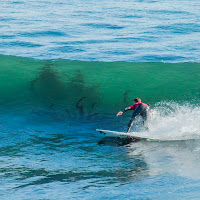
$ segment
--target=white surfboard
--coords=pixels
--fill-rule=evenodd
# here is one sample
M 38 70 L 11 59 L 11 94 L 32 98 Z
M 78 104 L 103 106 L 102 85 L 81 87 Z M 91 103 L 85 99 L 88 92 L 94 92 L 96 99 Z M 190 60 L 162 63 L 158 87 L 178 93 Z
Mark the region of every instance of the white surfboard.
M 133 132 L 127 133 L 123 132 L 111 131 L 109 130 L 95 129 L 102 134 L 103 134 L 107 137 L 113 137 L 117 138 L 115 137 L 124 138 L 132 138 L 138 140 L 154 141 L 180 141 L 185 139 L 171 139 L 167 138 L 163 139 L 162 137 L 162 139 L 156 138 L 143 137 L 142 135 L 142 137 L 138 136 L 138 133 L 137 135 Z
M 135 134 L 130 132 L 130 133 L 121 132 L 113 131 L 108 130 L 96 129 L 97 131 L 103 134 L 107 137 L 115 137 L 126 138 L 141 139 L 146 139 L 146 140 L 149 138 L 143 138 L 133 135 Z

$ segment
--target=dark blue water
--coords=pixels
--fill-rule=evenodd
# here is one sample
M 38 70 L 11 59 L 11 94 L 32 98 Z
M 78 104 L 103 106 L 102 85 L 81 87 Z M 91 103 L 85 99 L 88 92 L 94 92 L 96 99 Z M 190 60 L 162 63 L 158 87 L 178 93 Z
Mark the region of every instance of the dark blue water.
M 106 118 L 100 122 L 76 123 L 67 121 L 63 122 L 55 122 L 55 119 L 50 122 L 45 117 L 40 117 L 40 122 L 33 116 L 27 116 L 25 113 L 21 116 L 14 116 L 7 115 L 7 120 L 5 114 L 1 120 L 1 151 L 0 155 L 1 161 L 1 199 L 123 199 L 198 199 L 199 193 L 199 140 L 188 140 L 172 142 L 140 142 L 127 144 L 121 140 L 115 139 L 106 139 L 95 131 L 95 128 L 106 127 L 116 126 L 114 120 Z M 168 130 L 168 134 L 172 133 Z
M 41 1 L 6 0 L 0 2 L 0 54 L 18 57 L 1 56 L 0 93 L 0 199 L 31 200 L 100 199 L 169 200 L 185 199 L 196 200 L 200 197 L 200 128 L 199 124 L 200 116 L 199 105 L 193 102 L 199 102 L 199 78 L 198 67 L 200 47 L 200 28 L 199 17 L 200 9 L 198 0 L 177 0 L 173 1 L 169 0 L 105 1 L 71 0 L 66 2 L 58 0 L 54 1 L 45 0 Z M 123 103 L 131 104 L 135 95 L 142 94 L 140 98 L 149 100 L 151 108 L 151 116 L 149 122 L 150 131 L 146 133 L 148 137 L 156 137 L 162 140 L 167 138 L 178 141 L 153 142 L 143 141 L 135 143 L 130 143 L 125 140 L 106 138 L 97 132 L 96 128 L 124 131 L 129 120 L 131 113 L 117 119 L 115 115 L 120 107 L 119 92 L 130 84 L 128 78 L 131 73 L 135 74 L 136 82 L 131 82 L 131 86 L 142 82 L 145 87 L 141 87 L 141 92 L 134 90 L 124 90 Z M 105 111 L 96 111 L 95 115 L 90 115 L 91 105 L 86 106 L 87 99 L 81 102 L 87 111 L 82 115 L 76 107 L 77 100 L 71 101 L 79 95 L 86 94 L 94 99 L 104 100 Z M 166 71 L 162 74 L 164 63 L 159 64 L 157 71 L 152 66 L 152 72 L 148 71 L 151 66 L 144 66 L 144 62 L 195 62 L 188 71 L 189 65 L 174 64 L 170 69 L 173 73 Z M 69 89 L 63 87 L 62 83 L 69 83 L 64 79 L 55 79 L 60 76 L 65 77 L 70 77 L 73 93 L 64 93 L 69 101 L 62 104 L 57 100 L 63 96 L 54 88 Z M 138 73 L 125 62 L 116 64 L 112 61 L 120 61 L 137 62 L 142 69 L 144 73 Z M 80 69 L 84 76 L 91 73 L 93 77 L 85 83 L 81 76 Z M 78 68 L 77 72 L 64 69 L 66 63 L 73 68 Z M 84 60 L 89 61 L 84 63 L 77 62 L 71 63 L 70 60 Z M 50 61 L 61 58 L 69 61 L 58 60 L 53 65 Z M 99 70 L 99 65 L 111 70 Z M 110 65 L 98 61 L 111 61 Z M 148 74 L 160 72 L 158 76 Z M 21 57 L 35 58 L 29 60 Z M 55 75 L 53 69 L 57 69 Z M 194 81 L 190 80 L 194 75 Z M 47 59 L 47 63 L 42 62 Z M 95 84 L 91 84 L 92 79 Z M 119 104 L 113 106 L 115 102 Z
M 58 0 L 53 2 L 48 0 L 40 1 L 25 1 L 21 0 L 15 1 L 10 0 L 6 1 L 1 1 L 0 28 L 0 53 L 5 54 L 37 58 L 42 59 L 55 59 L 59 58 L 77 60 L 126 61 L 141 62 L 145 61 L 160 62 L 199 62 L 199 33 L 200 29 L 199 18 L 199 0 L 194 0 L 190 1 L 186 0 L 177 0 L 173 1 L 169 0 L 160 1 L 140 0 L 130 2 L 127 0 L 123 1 L 119 0 L 115 1 L 90 1 L 86 0 L 82 1 L 78 0 L 65 2 Z

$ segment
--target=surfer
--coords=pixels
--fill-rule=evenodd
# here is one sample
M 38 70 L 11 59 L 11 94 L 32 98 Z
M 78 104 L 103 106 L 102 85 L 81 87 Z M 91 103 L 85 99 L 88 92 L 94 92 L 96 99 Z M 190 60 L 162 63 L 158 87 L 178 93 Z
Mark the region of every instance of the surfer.
M 150 108 L 147 104 L 143 103 L 142 103 L 140 98 L 135 98 L 133 102 L 134 102 L 134 104 L 124 109 L 124 111 L 121 111 L 117 113 L 117 116 L 121 115 L 125 112 L 130 111 L 128 110 L 132 110 L 134 111 L 132 115 L 132 117 L 128 125 L 127 133 L 130 132 L 132 126 L 134 121 L 137 116 L 142 116 L 143 122 L 144 127 L 148 130 L 148 128 L 146 124 L 147 119 Z

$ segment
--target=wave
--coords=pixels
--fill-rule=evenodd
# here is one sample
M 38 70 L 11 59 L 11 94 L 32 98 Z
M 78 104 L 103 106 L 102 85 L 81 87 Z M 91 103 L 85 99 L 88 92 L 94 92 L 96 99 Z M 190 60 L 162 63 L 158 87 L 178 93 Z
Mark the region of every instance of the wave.
M 140 97 L 145 102 L 153 106 L 158 102 L 167 101 L 171 101 L 195 103 L 199 102 L 200 92 L 200 83 L 199 85 L 200 76 L 199 71 L 200 67 L 200 63 L 143 63 L 121 62 L 105 62 L 62 60 L 37 60 L 28 58 L 0 55 L 0 72 L 1 76 L 0 87 L 0 106 L 7 109 L 12 108 L 25 109 L 28 107 L 52 108 L 55 106 L 64 109 L 69 113 L 71 109 L 77 109 L 81 112 L 85 109 L 87 113 L 105 112 L 109 113 L 122 108 L 131 104 L 134 97 Z

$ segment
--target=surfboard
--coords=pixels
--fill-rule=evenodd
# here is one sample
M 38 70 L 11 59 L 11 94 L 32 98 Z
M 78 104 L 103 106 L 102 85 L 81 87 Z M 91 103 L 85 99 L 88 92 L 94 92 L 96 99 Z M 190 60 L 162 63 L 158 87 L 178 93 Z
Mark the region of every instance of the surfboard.
M 112 137 L 127 138 L 131 138 L 137 140 L 150 140 L 150 138 L 141 137 L 135 136 L 133 132 L 128 133 L 122 132 L 113 131 L 109 130 L 97 129 L 96 130 L 102 134 L 103 134 L 107 137 Z
M 107 137 L 122 138 L 132 138 L 132 139 L 140 141 L 140 140 L 151 141 L 159 141 L 157 142 L 166 141 L 164 142 L 171 141 L 181 141 L 184 139 L 171 139 L 167 138 L 163 139 L 155 138 L 142 137 L 138 136 L 139 135 L 133 132 L 128 133 L 122 132 L 113 131 L 109 130 L 97 129 L 96 130 L 102 134 L 103 134 Z

